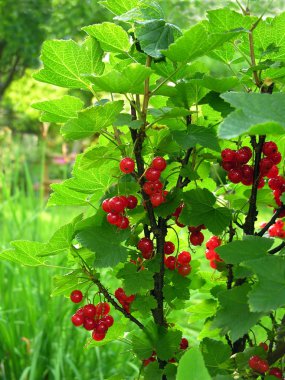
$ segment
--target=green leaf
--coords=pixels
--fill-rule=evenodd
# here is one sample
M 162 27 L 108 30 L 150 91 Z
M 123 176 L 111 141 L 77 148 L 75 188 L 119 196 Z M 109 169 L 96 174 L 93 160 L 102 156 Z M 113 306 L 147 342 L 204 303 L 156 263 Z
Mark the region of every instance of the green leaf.
M 121 71 L 113 70 L 102 76 L 98 77 L 89 77 L 90 81 L 94 83 L 94 90 L 98 91 L 102 90 L 103 91 L 115 93 L 143 93 L 144 87 L 144 83 L 145 79 L 149 77 L 152 72 L 150 68 L 144 66 L 138 63 L 132 63 L 125 68 Z
M 116 119 L 118 115 L 123 109 L 123 101 L 119 100 L 120 101 L 108 102 L 103 105 L 99 105 L 88 108 L 78 113 L 78 118 L 70 120 L 61 128 L 61 132 L 63 136 L 67 139 L 75 140 L 80 139 L 91 136 L 112 124 Z
M 187 109 L 190 109 L 193 104 L 198 104 L 200 100 L 204 98 L 209 91 L 209 90 L 203 87 L 203 79 L 191 79 L 186 82 L 182 82 L 178 83 L 175 87 L 175 94 L 171 98 L 171 100 L 174 104 Z
M 85 247 L 96 253 L 95 258 L 95 267 L 99 268 L 106 267 L 114 267 L 120 262 L 125 262 L 127 258 L 128 254 L 128 249 L 122 244 L 127 240 L 130 235 L 130 230 L 119 230 L 115 227 L 110 225 L 103 226 L 96 226 L 80 231 L 76 236 L 77 240 Z
M 143 1 L 141 0 L 138 7 L 134 7 L 128 11 L 115 17 L 114 19 L 116 20 L 134 22 L 148 20 L 153 20 L 164 19 L 164 14 L 162 9 L 159 4 L 154 1 Z
M 77 289 L 84 291 L 90 286 L 90 283 L 86 283 L 86 279 L 82 279 L 82 272 L 80 268 L 79 270 L 75 270 L 70 273 L 67 274 L 62 276 L 57 276 L 53 278 L 53 289 L 51 295 L 53 297 L 61 295 L 65 295 L 68 296 L 71 292 L 72 290 Z
M 59 184 L 53 184 L 52 183 L 51 188 L 53 191 L 48 201 L 48 206 L 56 206 L 54 205 L 61 206 L 87 206 L 91 200 L 91 198 L 89 194 L 79 192 L 70 188 L 66 186 L 65 181 L 63 183 Z
M 229 139 L 239 136 L 246 132 L 260 134 L 270 133 L 283 134 L 285 129 L 285 125 L 284 116 L 281 111 L 284 106 L 285 108 L 285 94 L 283 93 L 264 94 L 260 93 L 244 93 L 228 92 L 220 96 L 237 109 L 227 117 L 224 120 L 220 125 L 218 134 L 220 138 Z
M 72 118 L 77 118 L 77 113 L 81 110 L 83 106 L 83 102 L 79 98 L 67 95 L 61 97 L 63 98 L 52 100 L 39 102 L 32 104 L 32 107 L 41 111 L 42 111 L 40 120 L 43 122 L 48 122 L 63 123 Z
M 159 58 L 164 57 L 160 50 L 167 49 L 170 44 L 174 42 L 175 37 L 181 34 L 180 30 L 175 26 L 171 24 L 166 23 L 162 18 L 158 20 L 150 20 L 143 22 L 137 22 L 135 28 L 135 34 L 138 40 L 143 51 L 148 55 L 155 58 Z
M 100 43 L 101 47 L 106 51 L 111 52 L 128 52 L 131 46 L 129 37 L 126 31 L 120 26 L 110 22 L 104 22 L 100 24 L 96 24 L 88 26 L 82 28 L 85 32 L 91 36 L 96 38 Z
M 122 319 L 118 321 L 116 320 L 113 326 L 109 328 L 105 338 L 101 341 L 96 341 L 92 339 L 92 341 L 88 343 L 88 348 L 90 348 L 99 347 L 107 344 L 113 341 L 120 340 L 124 337 L 124 334 L 127 328 L 126 319 Z
M 182 332 L 180 331 L 167 329 L 161 326 L 157 326 L 157 338 L 154 347 L 158 357 L 163 360 L 167 360 L 173 357 L 177 351 L 178 351 L 180 342 L 182 337 Z
M 214 208 L 214 206 L 216 199 L 214 195 L 210 191 L 206 189 L 196 189 L 184 193 L 184 200 L 185 206 L 179 218 L 180 222 L 187 225 L 197 226 L 201 224 L 205 224 L 205 225 L 213 234 L 218 235 L 229 225 L 231 218 L 231 213 L 229 209 L 224 207 L 220 207 Z
M 163 372 L 160 368 L 159 370 L 159 365 L 157 361 L 156 361 L 148 364 L 147 367 L 144 368 L 144 380 L 162 379 L 163 377 Z
M 242 240 L 238 240 L 219 247 L 216 250 L 223 260 L 227 263 L 234 264 L 238 264 L 244 261 L 246 261 L 259 258 L 263 258 L 267 252 L 273 244 L 273 240 L 268 238 L 253 236 L 245 236 Z
M 84 152 L 79 164 L 79 169 L 82 169 L 84 171 L 94 168 L 98 168 L 105 164 L 107 160 L 120 160 L 121 156 L 119 149 L 112 144 L 106 146 L 94 145 L 90 147 Z
M 209 24 L 207 21 L 203 21 L 193 26 L 193 27 L 188 30 L 179 38 L 175 42 L 169 46 L 168 50 L 162 52 L 166 57 L 175 62 L 188 62 L 198 58 L 198 57 L 206 55 L 217 47 L 219 47 L 225 42 L 230 40 L 236 36 L 239 32 L 213 33 L 209 33 Z
M 211 149 L 215 151 L 220 152 L 220 147 L 216 136 L 216 132 L 212 129 L 199 126 L 195 125 L 191 125 L 187 131 L 173 131 L 172 134 L 175 140 L 183 149 L 187 149 L 191 147 L 195 147 L 198 144 L 204 147 Z
M 285 258 L 280 256 L 269 256 L 256 260 L 252 260 L 245 263 L 244 265 L 252 270 L 258 277 L 258 282 L 253 287 L 249 295 L 249 301 L 250 309 L 255 312 L 269 312 L 285 305 Z
M 205 362 L 207 368 L 212 376 L 218 373 L 222 373 L 225 371 L 225 367 L 224 362 L 230 359 L 231 353 L 230 347 L 222 342 L 207 338 L 206 338 L 201 342 L 200 346 Z
M 244 335 L 250 328 L 256 324 L 264 313 L 254 313 L 250 311 L 248 301 L 248 294 L 250 290 L 250 286 L 248 284 L 244 284 L 244 285 L 233 288 L 229 290 L 223 291 L 218 294 L 218 297 L 220 305 L 220 309 L 218 309 L 216 316 L 213 323 L 213 327 L 218 327 L 222 329 L 220 334 L 224 334 L 229 332 L 232 340 L 235 341 Z
M 140 1 L 138 0 L 102 0 L 104 1 L 99 1 L 99 4 L 103 5 L 103 6 L 116 15 L 120 15 L 136 7 Z
M 153 296 L 149 295 L 144 296 L 138 295 L 136 295 L 135 299 L 132 304 L 132 309 L 139 313 L 144 317 L 148 314 L 150 313 L 151 309 L 155 309 L 157 307 L 157 303 L 156 299 Z
M 188 313 L 189 311 L 189 323 L 193 323 L 199 321 L 204 321 L 208 318 L 213 316 L 215 314 L 217 307 L 217 303 L 215 300 L 211 299 L 207 299 L 197 304 L 196 303 L 190 306 L 187 310 Z
M 245 16 L 226 7 L 224 8 L 207 11 L 207 16 L 209 20 L 211 29 L 213 31 L 228 31 L 241 28 L 250 29 L 251 26 L 256 19 L 256 17 Z
M 24 265 L 27 266 L 37 266 L 44 265 L 44 261 L 43 260 L 38 258 L 37 255 L 39 251 L 38 249 L 33 249 L 35 248 L 35 244 L 31 244 L 31 249 L 28 250 L 28 251 L 20 249 L 22 247 L 17 248 L 16 242 L 12 242 L 11 244 L 15 249 L 9 249 L 5 250 L 0 253 L 0 259 L 2 260 L 14 262 L 18 264 Z M 36 243 L 34 242 L 23 242 L 26 243 Z M 38 244 L 42 244 L 44 243 L 40 243 Z
M 185 117 L 192 113 L 187 109 L 180 107 L 176 107 L 172 108 L 168 107 L 163 107 L 161 108 L 150 108 L 148 112 L 150 114 L 156 118 L 163 119 L 170 118 Z
M 147 270 L 143 270 L 137 271 L 137 267 L 131 263 L 126 263 L 123 268 L 118 271 L 117 277 L 123 279 L 124 288 L 127 294 L 134 294 L 138 292 L 141 292 L 145 290 L 149 290 L 153 288 L 153 273 Z
M 239 84 L 239 80 L 235 77 L 222 77 L 216 78 L 212 76 L 209 76 L 205 75 L 201 81 L 200 84 L 205 87 L 213 91 L 221 93 L 229 90 L 234 88 L 235 87 Z
M 89 38 L 81 46 L 72 40 L 53 40 L 44 42 L 42 50 L 41 60 L 43 61 L 44 68 L 35 74 L 34 78 L 42 82 L 46 82 L 57 86 L 71 88 L 80 88 L 86 90 L 90 90 L 90 81 L 84 76 L 94 74 L 101 75 L 104 69 L 104 64 L 102 61 L 103 52 L 100 47 L 98 42 Z
M 179 362 L 177 374 L 177 380 L 193 379 L 198 380 L 211 380 L 211 377 L 205 365 L 204 359 L 202 354 L 198 348 L 194 347 L 186 351 L 186 352 L 182 357 Z

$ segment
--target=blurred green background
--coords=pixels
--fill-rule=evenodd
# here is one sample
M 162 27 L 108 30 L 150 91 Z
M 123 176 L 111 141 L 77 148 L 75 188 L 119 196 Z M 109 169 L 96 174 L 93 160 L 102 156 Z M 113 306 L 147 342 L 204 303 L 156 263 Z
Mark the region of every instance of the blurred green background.
M 94 0 L 0 0 L 0 202 L 0 240 L 1 250 L 8 247 L 9 241 L 20 239 L 46 241 L 56 229 L 78 213 L 78 209 L 45 208 L 50 183 L 67 178 L 70 174 L 75 153 L 82 151 L 89 141 L 68 144 L 62 140 L 55 125 L 43 124 L 39 122 L 39 113 L 30 107 L 31 103 L 48 98 L 55 98 L 67 93 L 75 94 L 75 92 L 39 83 L 32 79 L 32 74 L 40 65 L 39 55 L 42 42 L 46 39 L 54 38 L 61 39 L 71 38 L 79 40 L 84 38 L 84 33 L 80 30 L 82 26 L 113 19 L 111 15 Z M 99 349 L 85 350 L 86 335 L 83 331 L 75 330 L 69 321 L 74 308 L 68 301 L 50 297 L 53 275 L 61 273 L 60 260 L 56 259 L 54 263 L 55 267 L 49 270 L 18 267 L 10 263 L 0 261 L 0 379 L 7 380 L 71 379 L 102 380 L 118 374 L 120 379 L 136 379 L 139 372 L 139 363 L 132 357 L 126 344 L 121 342 L 115 342 Z M 186 29 L 205 16 L 206 10 L 221 7 L 225 5 L 236 6 L 235 1 L 159 0 L 165 12 L 167 20 L 176 24 L 182 29 Z M 252 1 L 251 5 L 255 14 L 261 14 L 263 9 L 271 3 L 266 15 L 273 15 L 285 8 L 284 1 Z M 198 330 L 194 325 L 191 333 L 194 341 Z M 83 100 L 88 104 L 91 100 L 87 97 Z

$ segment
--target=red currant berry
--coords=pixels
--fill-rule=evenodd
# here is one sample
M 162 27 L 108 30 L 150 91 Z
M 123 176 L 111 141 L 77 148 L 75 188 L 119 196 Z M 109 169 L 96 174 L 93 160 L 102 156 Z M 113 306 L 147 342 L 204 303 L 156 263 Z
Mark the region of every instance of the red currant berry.
M 108 328 L 112 326 L 114 323 L 114 318 L 110 315 L 108 315 L 103 318 L 103 319 L 106 324 Z
M 115 213 L 110 212 L 110 213 L 107 214 L 107 221 L 112 225 L 116 225 L 121 222 L 122 218 L 122 215 Z
M 70 294 L 70 298 L 73 303 L 80 303 L 82 301 L 83 297 L 83 295 L 81 291 L 79 290 L 75 290 Z
M 270 170 L 272 167 L 274 163 L 273 162 L 270 158 L 266 157 L 262 159 L 261 158 L 259 169 L 260 167 L 260 172 L 263 176 L 267 174 Z
M 258 345 L 264 349 L 264 351 L 268 351 L 268 347 L 269 348 L 267 344 L 264 342 L 262 342 Z
M 150 200 L 153 207 L 157 207 L 165 201 L 165 199 L 162 193 L 155 193 L 150 196 Z
M 211 260 L 210 261 L 210 267 L 214 269 L 217 269 L 217 263 L 215 259 Z
M 256 370 L 258 368 L 259 364 L 259 363 L 261 360 L 262 359 L 258 356 L 253 356 L 251 357 L 250 358 L 248 362 L 249 366 L 249 367 L 253 369 L 254 370 Z
M 280 176 L 278 176 L 274 178 L 270 178 L 268 182 L 269 187 L 273 190 L 280 190 L 283 184 L 283 178 Z
M 209 249 L 208 248 L 205 252 L 206 259 L 209 260 L 214 260 L 216 257 L 216 252 L 213 250 Z
M 167 256 L 168 255 L 172 254 L 175 250 L 175 246 L 172 242 L 168 241 L 167 240 L 164 244 L 164 252 Z
M 189 344 L 187 339 L 186 338 L 182 338 L 180 344 L 180 349 L 184 350 L 188 348 Z
M 124 211 L 125 207 L 125 202 L 121 197 L 117 196 L 115 196 L 109 200 L 108 206 L 109 206 L 111 212 L 114 213 L 122 213 Z
M 100 341 L 104 339 L 106 335 L 105 333 L 98 333 L 95 329 L 92 333 L 92 338 L 96 341 Z
M 177 218 L 179 217 L 184 207 L 184 204 L 182 204 L 178 206 L 172 215 L 173 216 Z
M 183 276 L 183 277 L 188 275 L 191 271 L 191 267 L 188 263 L 187 265 L 182 265 L 178 267 L 178 270 L 179 274 Z
M 127 208 L 128 204 L 128 200 L 126 196 L 121 195 L 121 196 L 118 197 L 123 201 L 124 207 L 124 209 Z
M 261 179 L 260 177 L 257 188 L 260 189 L 264 187 L 265 185 L 265 181 L 263 177 Z
M 151 195 L 155 193 L 156 192 L 154 184 L 154 182 L 148 182 L 150 181 L 143 183 L 143 190 L 147 195 Z
M 115 293 L 115 297 L 119 300 L 123 300 L 122 301 L 126 300 L 127 297 L 123 288 L 119 288 L 115 291 L 114 295 Z
M 145 177 L 147 181 L 153 181 L 151 182 L 157 181 L 160 177 L 161 172 L 158 170 L 152 168 L 148 168 L 145 173 Z
M 275 376 L 277 378 L 282 379 L 283 377 L 281 369 L 277 367 L 272 367 L 271 369 L 270 367 L 269 374 L 270 375 Z
M 85 317 L 94 318 L 97 313 L 96 312 L 96 306 L 92 304 L 88 304 L 83 307 L 83 313 Z
M 248 165 L 244 165 L 241 167 L 242 177 L 244 178 L 248 178 L 253 179 L 254 168 L 252 166 Z
M 121 221 L 120 222 L 116 224 L 118 228 L 123 229 L 125 229 L 129 227 L 129 219 L 127 217 L 123 216 Z
M 277 165 L 278 164 L 281 162 L 282 158 L 281 153 L 279 152 L 277 152 L 273 154 L 270 157 L 271 161 L 272 159 L 273 164 Z
M 84 321 L 84 317 L 75 313 L 71 318 L 71 320 L 73 324 L 73 325 L 77 327 L 82 325 Z
M 204 240 L 204 234 L 199 231 L 197 232 L 191 233 L 190 236 L 190 241 L 192 245 L 197 246 L 202 244 Z
M 137 206 L 138 202 L 137 198 L 135 196 L 131 195 L 126 198 L 127 200 L 127 208 L 129 209 L 133 209 Z
M 240 182 L 241 182 L 242 177 L 242 173 L 240 169 L 231 169 L 228 173 L 228 178 L 231 182 L 236 184 Z
M 190 263 L 191 259 L 191 254 L 187 251 L 183 251 L 178 255 L 177 260 L 177 262 L 182 265 L 185 265 Z
M 83 308 L 82 306 L 81 308 L 79 308 L 76 312 L 77 315 L 84 317 L 84 313 Z
M 176 260 L 174 256 L 167 256 L 169 257 L 165 258 L 164 262 L 166 267 L 171 270 L 174 270 L 176 266 Z
M 236 158 L 236 152 L 230 149 L 224 149 L 223 151 L 222 149 L 221 156 L 223 161 L 226 162 L 231 162 L 235 160 Z
M 111 211 L 109 207 L 109 199 L 105 199 L 102 203 L 101 208 L 102 206 L 103 211 L 106 211 L 104 212 L 109 213 Z
M 262 151 L 265 156 L 270 156 L 278 152 L 278 148 L 275 142 L 271 141 L 267 141 L 269 142 L 265 142 L 263 145 Z
M 224 170 L 229 171 L 230 169 L 234 169 L 236 167 L 236 163 L 231 161 L 232 162 L 229 162 L 223 161 L 221 165 L 222 166 Z
M 252 154 L 251 150 L 246 148 L 247 147 L 244 147 L 240 149 L 236 152 L 236 161 L 240 164 L 245 164 L 249 161 L 252 156 Z
M 152 162 L 151 167 L 159 171 L 163 171 L 166 167 L 167 165 L 166 160 L 162 157 L 158 157 L 160 156 L 156 157 L 155 157 Z
M 270 178 L 274 178 L 278 176 L 279 172 L 279 170 L 277 166 L 275 165 L 274 164 L 267 174 L 267 177 Z
M 152 258 L 153 256 L 153 251 L 145 251 L 147 252 L 142 252 L 142 255 L 144 259 L 148 260 Z
M 207 241 L 206 246 L 206 248 L 210 250 L 214 250 L 216 248 L 221 245 L 222 241 L 218 236 L 213 236 Z
M 106 302 L 99 302 L 101 303 L 97 304 L 96 309 L 96 315 L 99 316 L 104 316 L 108 315 L 110 311 L 110 307 L 108 303 Z
M 102 334 L 100 333 L 105 334 L 106 334 L 107 330 L 108 332 L 108 327 L 106 323 L 104 321 L 100 320 L 95 328 L 96 332 Z
M 133 172 L 135 168 L 135 164 L 134 160 L 128 157 L 124 157 L 120 162 L 120 169 L 123 173 L 128 174 Z
M 84 319 L 83 326 L 84 328 L 89 331 L 94 329 L 96 326 L 96 321 L 93 319 L 89 317 L 87 317 Z
M 258 368 L 255 370 L 258 371 L 260 373 L 264 373 L 268 371 L 269 370 L 269 366 L 267 361 L 265 360 L 261 360 L 258 364 Z
M 137 248 L 143 253 L 152 252 L 153 250 L 153 242 L 148 238 L 142 238 L 138 243 Z

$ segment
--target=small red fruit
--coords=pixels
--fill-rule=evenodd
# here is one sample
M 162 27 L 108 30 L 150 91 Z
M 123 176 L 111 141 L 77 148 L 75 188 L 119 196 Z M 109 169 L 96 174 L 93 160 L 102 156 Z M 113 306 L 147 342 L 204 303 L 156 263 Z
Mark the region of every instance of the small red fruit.
M 268 351 L 268 347 L 269 348 L 267 344 L 264 342 L 262 342 L 258 345 L 264 349 L 264 351 Z
M 104 317 L 103 320 L 106 324 L 108 328 L 112 326 L 114 323 L 114 318 L 110 315 L 108 315 Z
M 217 236 L 213 236 L 207 241 L 206 246 L 206 248 L 209 250 L 213 250 L 219 246 L 220 246 L 222 242 L 220 238 Z
M 120 169 L 123 173 L 128 174 L 132 173 L 134 171 L 135 167 L 135 163 L 133 159 L 128 157 L 124 157 L 120 162 Z
M 75 290 L 70 294 L 70 298 L 73 303 L 80 303 L 82 301 L 83 297 L 83 295 L 81 291 L 79 290 Z
M 174 256 L 167 256 L 169 257 L 165 258 L 164 262 L 166 267 L 171 270 L 174 270 L 176 266 L 176 260 Z
M 95 329 L 92 333 L 92 338 L 96 341 L 100 341 L 104 339 L 106 335 L 105 333 L 98 333 Z
M 106 316 L 110 311 L 110 307 L 108 303 L 106 302 L 99 302 L 101 303 L 97 304 L 96 309 L 96 315 L 101 316 Z
M 83 307 L 83 313 L 85 317 L 94 318 L 97 313 L 96 310 L 96 306 L 92 304 L 88 304 Z
M 191 267 L 188 263 L 187 265 L 182 265 L 178 267 L 178 270 L 179 274 L 183 276 L 183 277 L 188 275 L 191 271 L 192 268 Z
M 231 162 L 235 160 L 236 152 L 230 149 L 224 149 L 223 151 L 222 149 L 221 156 L 223 161 L 226 162 Z
M 282 158 L 281 153 L 279 152 L 277 152 L 273 154 L 270 157 L 271 161 L 272 159 L 273 164 L 277 165 L 278 164 L 281 162 Z
M 76 314 L 72 315 L 71 320 L 73 324 L 73 325 L 77 327 L 82 325 L 84 321 L 84 317 L 75 313 Z
M 125 229 L 129 227 L 129 219 L 127 217 L 123 216 L 122 219 L 123 220 L 118 221 L 120 222 L 116 224 L 118 228 L 123 229 Z
M 112 225 L 116 225 L 120 223 L 122 219 L 122 215 L 121 215 L 117 213 L 113 213 L 111 212 L 107 214 L 107 221 Z
M 115 213 L 121 213 L 124 211 L 125 207 L 125 201 L 121 198 L 123 197 L 116 196 L 109 199 L 108 205 L 110 209 L 110 212 Z
M 229 170 L 228 174 L 228 178 L 231 182 L 236 184 L 240 182 L 241 182 L 242 177 L 242 173 L 240 169 L 232 169 L 230 170 Z
M 204 234 L 199 231 L 195 232 L 194 232 L 190 234 L 190 241 L 192 245 L 197 246 L 202 244 L 204 240 Z
M 131 195 L 126 198 L 127 200 L 127 208 L 129 209 L 133 209 L 137 206 L 138 202 L 138 200 L 135 196 Z
M 177 260 L 177 262 L 182 265 L 185 265 L 190 263 L 191 259 L 191 254 L 187 251 L 183 251 L 178 255 Z
M 188 348 L 189 344 L 187 339 L 186 338 L 182 338 L 180 344 L 180 349 L 183 349 L 184 350 Z
M 150 200 L 153 207 L 157 207 L 165 201 L 165 198 L 162 193 L 155 193 L 150 196 Z
M 157 181 L 160 177 L 161 172 L 158 170 L 152 168 L 148 168 L 145 173 L 145 177 L 147 181 L 153 181 L 151 182 Z
M 106 323 L 102 320 L 100 320 L 95 328 L 96 332 L 102 334 L 106 334 L 107 330 L 108 332 L 108 327 Z
M 278 152 L 278 148 L 275 142 L 271 141 L 267 141 L 269 142 L 265 142 L 263 146 L 262 151 L 265 156 L 271 156 L 277 152 Z
M 84 319 L 83 326 L 84 328 L 89 331 L 94 329 L 96 326 L 96 321 L 94 319 L 87 317 Z
M 244 147 L 240 149 L 236 152 L 236 159 L 239 164 L 245 164 L 249 161 L 252 156 L 252 152 L 251 152 L 250 148 Z
M 148 238 L 142 238 L 138 243 L 137 247 L 142 253 L 151 252 L 152 252 L 153 248 L 153 241 Z
M 175 246 L 172 242 L 168 241 L 167 240 L 164 244 L 164 251 L 165 255 L 169 255 L 173 253 L 175 250 Z
M 107 212 L 108 213 L 111 211 L 109 207 L 109 199 L 105 199 L 102 203 L 101 208 L 102 206 L 103 211 Z
M 158 157 L 160 156 L 156 157 L 155 157 L 152 162 L 151 167 L 159 171 L 163 171 L 166 167 L 167 165 L 166 160 L 162 157 Z
M 277 367 L 272 367 L 271 369 L 270 367 L 269 374 L 270 375 L 275 376 L 277 378 L 282 379 L 283 377 L 281 369 Z

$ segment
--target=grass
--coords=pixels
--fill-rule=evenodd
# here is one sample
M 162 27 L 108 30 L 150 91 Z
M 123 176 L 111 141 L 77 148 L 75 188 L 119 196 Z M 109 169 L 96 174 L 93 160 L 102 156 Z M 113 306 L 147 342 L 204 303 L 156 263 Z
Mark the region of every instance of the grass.
M 119 342 L 115 342 L 99 348 L 84 349 L 88 333 L 84 330 L 73 327 L 70 321 L 70 317 L 74 312 L 75 306 L 61 297 L 51 298 L 52 278 L 55 274 L 61 274 L 60 269 L 32 268 L 22 267 L 12 263 L 0 261 L 0 379 L 5 380 L 30 380 L 49 379 L 103 380 L 117 375 L 121 379 L 135 379 L 138 375 L 138 367 L 131 357 L 126 344 Z M 72 216 L 77 214 L 79 210 L 59 208 L 44 209 L 43 193 L 35 191 L 33 185 L 32 170 L 26 160 L 17 161 L 16 157 L 11 175 L 7 176 L 3 174 L 1 178 L 0 211 L 0 245 L 2 249 L 8 247 L 9 241 L 19 239 L 45 241 L 50 237 L 54 230 L 68 221 Z M 55 265 L 61 264 L 57 257 Z

